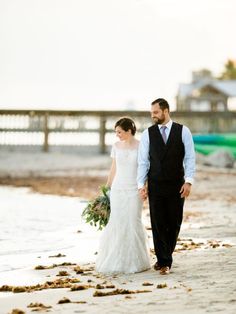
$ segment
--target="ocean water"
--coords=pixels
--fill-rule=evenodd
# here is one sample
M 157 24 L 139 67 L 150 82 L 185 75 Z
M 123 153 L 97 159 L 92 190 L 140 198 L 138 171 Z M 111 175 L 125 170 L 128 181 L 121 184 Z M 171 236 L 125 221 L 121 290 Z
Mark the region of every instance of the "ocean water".
M 83 221 L 81 214 L 86 204 L 86 202 L 78 198 L 66 197 L 40 194 L 31 192 L 28 188 L 24 188 L 6 187 L 2 186 L 0 190 L 0 285 L 18 283 L 19 279 L 21 284 L 28 281 L 24 274 L 24 281 L 20 277 L 20 271 L 31 270 L 37 265 L 49 265 L 66 261 L 81 264 L 95 261 L 99 238 L 101 233 Z M 59 253 L 66 254 L 65 258 L 52 258 L 48 257 Z

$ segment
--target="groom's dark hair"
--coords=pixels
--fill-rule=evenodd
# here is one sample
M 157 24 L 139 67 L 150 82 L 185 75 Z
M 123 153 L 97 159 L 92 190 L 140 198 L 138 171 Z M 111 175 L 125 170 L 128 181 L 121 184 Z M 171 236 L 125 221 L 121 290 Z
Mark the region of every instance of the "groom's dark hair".
M 167 111 L 171 110 L 169 108 L 169 103 L 163 98 L 159 98 L 155 100 L 150 104 L 152 105 L 159 104 L 159 105 L 162 110 L 167 109 L 169 110 Z

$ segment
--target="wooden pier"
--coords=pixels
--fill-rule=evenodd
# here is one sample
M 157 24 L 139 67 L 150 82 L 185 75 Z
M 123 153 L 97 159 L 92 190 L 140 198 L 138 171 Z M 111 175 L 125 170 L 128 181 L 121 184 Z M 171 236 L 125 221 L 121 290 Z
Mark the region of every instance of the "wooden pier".
M 106 134 L 110 132 L 114 132 L 114 124 L 117 119 L 123 116 L 129 116 L 135 120 L 137 128 L 140 133 L 152 123 L 149 111 L 89 111 L 82 110 L 78 111 L 54 110 L 0 110 L 0 135 L 3 139 L 5 135 L 11 133 L 17 134 L 28 133 L 38 133 L 43 134 L 42 148 L 46 153 L 50 147 L 50 133 L 81 133 L 83 132 L 100 134 L 98 144 L 100 153 L 106 153 Z M 236 133 L 236 112 L 187 112 L 179 111 L 177 112 L 172 112 L 171 116 L 173 120 L 188 126 L 193 133 Z M 90 126 L 87 120 L 93 118 L 94 124 Z M 3 142 L 0 145 L 10 145 Z M 17 143 L 17 141 L 15 145 L 22 145 Z

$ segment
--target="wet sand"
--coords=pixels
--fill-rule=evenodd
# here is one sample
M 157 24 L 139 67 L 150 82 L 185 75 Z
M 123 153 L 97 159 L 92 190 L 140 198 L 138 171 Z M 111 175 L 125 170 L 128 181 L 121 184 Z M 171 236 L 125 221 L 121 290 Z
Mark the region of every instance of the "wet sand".
M 91 199 L 95 197 L 99 192 L 99 187 L 106 183 L 106 176 L 82 176 L 76 177 L 24 177 L 14 178 L 10 177 L 0 178 L 0 185 L 8 185 L 18 187 L 29 187 L 32 191 L 44 194 L 48 194 L 65 196 L 78 197 L 86 199 Z

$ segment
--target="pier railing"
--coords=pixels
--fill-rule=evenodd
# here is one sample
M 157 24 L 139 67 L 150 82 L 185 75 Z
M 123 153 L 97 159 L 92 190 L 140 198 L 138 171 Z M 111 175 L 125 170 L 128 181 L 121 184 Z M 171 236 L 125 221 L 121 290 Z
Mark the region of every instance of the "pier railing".
M 66 134 L 80 134 L 84 133 L 89 134 L 95 133 L 99 136 L 96 145 L 99 145 L 99 149 L 101 153 L 106 153 L 106 135 L 111 132 L 114 132 L 114 123 L 119 117 L 128 116 L 134 119 L 140 133 L 146 128 L 151 125 L 150 111 L 84 111 L 38 110 L 0 110 L 0 145 L 42 145 L 43 150 L 47 152 L 52 144 L 50 140 L 50 135 L 57 135 L 57 138 Z M 189 127 L 193 133 L 232 133 L 236 132 L 236 112 L 187 112 L 177 111 L 171 113 L 172 119 Z M 25 138 L 32 136 L 34 133 L 39 135 L 23 143 L 19 139 L 24 135 Z M 79 141 L 75 145 L 81 145 Z M 66 139 L 64 145 L 67 145 Z M 89 145 L 89 138 L 87 142 Z

